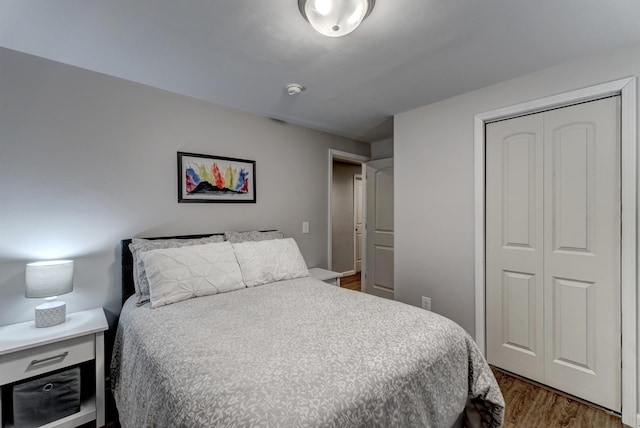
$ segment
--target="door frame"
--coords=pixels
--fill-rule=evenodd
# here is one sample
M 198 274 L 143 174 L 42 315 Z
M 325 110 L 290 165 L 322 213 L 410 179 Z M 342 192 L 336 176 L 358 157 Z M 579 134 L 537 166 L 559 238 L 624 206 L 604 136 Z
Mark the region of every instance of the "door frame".
M 360 200 L 362 216 L 362 224 L 364 228 L 364 208 L 363 204 L 365 200 L 363 192 L 364 188 L 364 185 L 362 173 L 359 174 L 354 174 L 353 179 L 354 199 L 353 197 L 354 213 L 354 274 L 357 274 L 357 233 L 355 227 L 357 223 L 357 199 L 355 195 L 356 184 L 359 179 L 361 182 L 361 194 Z M 361 271 L 362 269 L 362 257 L 364 257 L 364 249 L 361 247 Z M 361 232 L 363 236 L 361 239 L 361 245 L 362 247 L 362 241 L 364 241 L 364 233 Z
M 371 159 L 369 157 L 332 149 L 328 149 L 328 201 L 327 205 L 328 209 L 327 248 L 327 269 L 332 271 L 332 200 L 333 178 L 333 160 L 342 160 L 359 162 L 362 168 L 364 168 L 365 163 Z M 367 254 L 363 253 L 363 264 L 366 256 Z M 366 240 L 366 237 L 362 239 Z
M 637 278 L 637 188 L 637 144 L 636 77 L 629 77 L 601 84 L 477 114 L 474 119 L 475 211 L 475 325 L 476 341 L 482 353 L 486 356 L 485 271 L 485 125 L 489 122 L 530 114 L 615 95 L 621 95 L 621 233 L 621 348 L 622 422 L 628 426 L 640 427 L 640 417 L 637 413 L 638 360 L 637 345 L 637 327 L 638 294 L 636 290 Z

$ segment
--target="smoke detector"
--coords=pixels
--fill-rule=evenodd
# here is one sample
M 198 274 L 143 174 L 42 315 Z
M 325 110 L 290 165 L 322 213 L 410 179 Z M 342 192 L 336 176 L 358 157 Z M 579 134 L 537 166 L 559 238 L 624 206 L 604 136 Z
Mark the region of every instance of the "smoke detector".
M 286 91 L 288 95 L 293 96 L 298 95 L 303 91 L 306 89 L 303 85 L 295 83 L 291 83 L 293 84 L 288 84 L 286 87 Z

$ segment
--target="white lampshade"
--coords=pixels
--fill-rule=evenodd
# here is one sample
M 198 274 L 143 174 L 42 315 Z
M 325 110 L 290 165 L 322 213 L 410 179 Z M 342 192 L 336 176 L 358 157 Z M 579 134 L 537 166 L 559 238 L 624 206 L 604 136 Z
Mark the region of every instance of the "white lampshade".
M 72 260 L 56 260 L 54 261 L 45 261 L 29 263 L 26 266 L 25 278 L 26 288 L 25 296 L 29 298 L 42 298 L 56 296 L 68 293 L 73 291 L 73 281 L 74 265 Z
M 373 8 L 376 0 L 298 0 L 300 12 L 315 30 L 324 35 L 332 37 L 339 37 L 344 36 L 354 31 L 369 14 Z

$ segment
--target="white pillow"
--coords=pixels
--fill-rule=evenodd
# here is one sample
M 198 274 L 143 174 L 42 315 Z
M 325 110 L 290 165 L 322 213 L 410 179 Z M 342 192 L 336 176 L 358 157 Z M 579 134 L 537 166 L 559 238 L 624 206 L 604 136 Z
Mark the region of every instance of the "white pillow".
M 245 288 L 239 266 L 231 244 L 227 242 L 221 242 L 175 248 L 150 250 L 140 254 L 143 262 L 149 284 L 151 307 L 154 308 L 194 297 L 209 295 Z
M 224 235 L 213 235 L 208 237 L 189 239 L 179 238 L 157 239 L 152 240 L 141 238 L 133 238 L 129 246 L 133 260 L 133 271 L 135 292 L 139 295 L 138 304 L 149 300 L 149 285 L 144 268 L 143 262 L 140 256 L 141 252 L 157 249 L 176 248 L 191 245 L 199 245 L 214 242 L 224 242 Z
M 237 232 L 233 231 L 228 231 L 224 233 L 224 240 L 228 241 L 232 243 L 237 243 L 249 241 L 259 241 L 277 239 L 284 239 L 284 234 L 279 231 L 269 231 L 265 232 L 257 231 Z
M 308 276 L 309 273 L 305 262 L 294 239 L 286 238 L 254 242 L 250 241 L 232 244 L 242 272 L 243 281 L 247 287 L 251 287 L 271 282 Z

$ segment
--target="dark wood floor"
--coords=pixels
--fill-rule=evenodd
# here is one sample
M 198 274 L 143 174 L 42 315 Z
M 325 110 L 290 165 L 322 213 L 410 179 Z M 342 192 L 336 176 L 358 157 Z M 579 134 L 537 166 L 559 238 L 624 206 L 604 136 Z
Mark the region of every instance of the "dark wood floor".
M 504 396 L 506 405 L 506 411 L 504 428 L 601 428 L 624 428 L 620 417 L 608 413 L 598 408 L 593 407 L 576 400 L 520 379 L 503 372 L 494 369 L 494 373 Z
M 340 278 L 340 287 L 348 289 L 357 291 L 361 291 L 361 273 L 357 273 L 357 274 Z

